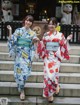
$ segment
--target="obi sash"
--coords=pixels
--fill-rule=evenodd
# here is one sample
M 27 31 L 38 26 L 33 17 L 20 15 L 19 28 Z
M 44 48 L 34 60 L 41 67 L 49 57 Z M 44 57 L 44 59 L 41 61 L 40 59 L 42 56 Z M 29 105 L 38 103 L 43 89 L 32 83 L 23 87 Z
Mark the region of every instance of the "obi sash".
M 18 40 L 17 45 L 20 46 L 27 47 L 31 47 L 32 43 L 31 45 L 31 39 L 25 38 L 18 38 Z
M 59 46 L 59 42 L 47 42 L 46 45 L 46 50 L 51 51 L 55 51 L 56 52 L 58 50 Z

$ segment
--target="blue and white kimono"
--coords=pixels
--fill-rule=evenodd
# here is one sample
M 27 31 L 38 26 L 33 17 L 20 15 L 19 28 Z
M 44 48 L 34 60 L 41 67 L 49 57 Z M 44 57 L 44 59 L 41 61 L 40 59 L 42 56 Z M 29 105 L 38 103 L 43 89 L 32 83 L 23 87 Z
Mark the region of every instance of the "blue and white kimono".
M 18 88 L 19 91 L 21 92 L 24 88 L 25 83 L 26 79 L 30 76 L 31 72 L 31 68 L 33 56 L 34 56 L 33 52 L 35 52 L 35 48 L 33 42 L 32 44 L 33 39 L 37 38 L 35 32 L 30 29 L 26 30 L 25 27 L 20 28 L 16 29 L 14 33 L 12 34 L 11 39 L 8 39 L 9 53 L 10 56 L 15 56 L 14 69 L 14 75 Z

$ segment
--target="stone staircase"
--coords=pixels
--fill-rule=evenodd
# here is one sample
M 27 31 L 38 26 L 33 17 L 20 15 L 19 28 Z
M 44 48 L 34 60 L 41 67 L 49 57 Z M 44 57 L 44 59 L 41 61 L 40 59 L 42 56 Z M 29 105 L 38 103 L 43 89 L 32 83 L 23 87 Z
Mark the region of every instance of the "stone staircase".
M 38 61 L 34 61 L 32 67 L 32 71 L 31 75 L 27 81 L 25 86 L 26 100 L 24 101 L 20 101 L 19 96 L 19 94 L 17 90 L 17 86 L 15 81 L 14 79 L 13 72 L 14 74 L 13 67 L 14 63 L 13 58 L 9 58 L 8 54 L 8 50 L 7 43 L 0 43 L 0 98 L 8 98 L 9 103 L 7 104 L 10 105 L 80 105 L 80 47 L 78 46 L 71 46 L 71 49 L 69 53 L 70 53 L 70 57 L 71 57 L 69 61 L 63 60 L 65 61 L 62 61 L 60 69 L 60 80 L 59 80 L 61 88 L 59 96 L 55 98 L 54 102 L 51 104 L 48 103 L 47 100 L 42 97 L 43 79 L 43 62 L 40 58 Z

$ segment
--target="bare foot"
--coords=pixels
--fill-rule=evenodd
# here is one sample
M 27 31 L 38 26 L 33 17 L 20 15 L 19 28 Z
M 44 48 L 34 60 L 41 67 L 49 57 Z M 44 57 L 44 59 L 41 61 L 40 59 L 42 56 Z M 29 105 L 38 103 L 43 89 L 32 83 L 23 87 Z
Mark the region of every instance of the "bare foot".
M 22 101 L 25 100 L 25 94 L 23 90 L 20 95 L 20 98 Z
M 52 96 L 48 97 L 48 99 L 49 103 L 53 103 L 54 98 L 55 97 Z
M 56 90 L 55 94 L 59 94 L 60 88 L 60 86 L 58 86 Z

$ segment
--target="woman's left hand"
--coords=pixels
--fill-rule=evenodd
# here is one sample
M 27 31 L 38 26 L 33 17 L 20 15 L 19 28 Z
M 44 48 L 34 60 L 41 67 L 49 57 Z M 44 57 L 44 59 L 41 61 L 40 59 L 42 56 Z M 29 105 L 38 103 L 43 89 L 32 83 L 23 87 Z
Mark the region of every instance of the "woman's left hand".
M 71 40 L 73 36 L 71 33 L 67 38 L 67 41 Z
M 33 38 L 33 43 L 36 43 L 40 41 L 39 38 L 35 38 L 34 40 Z

